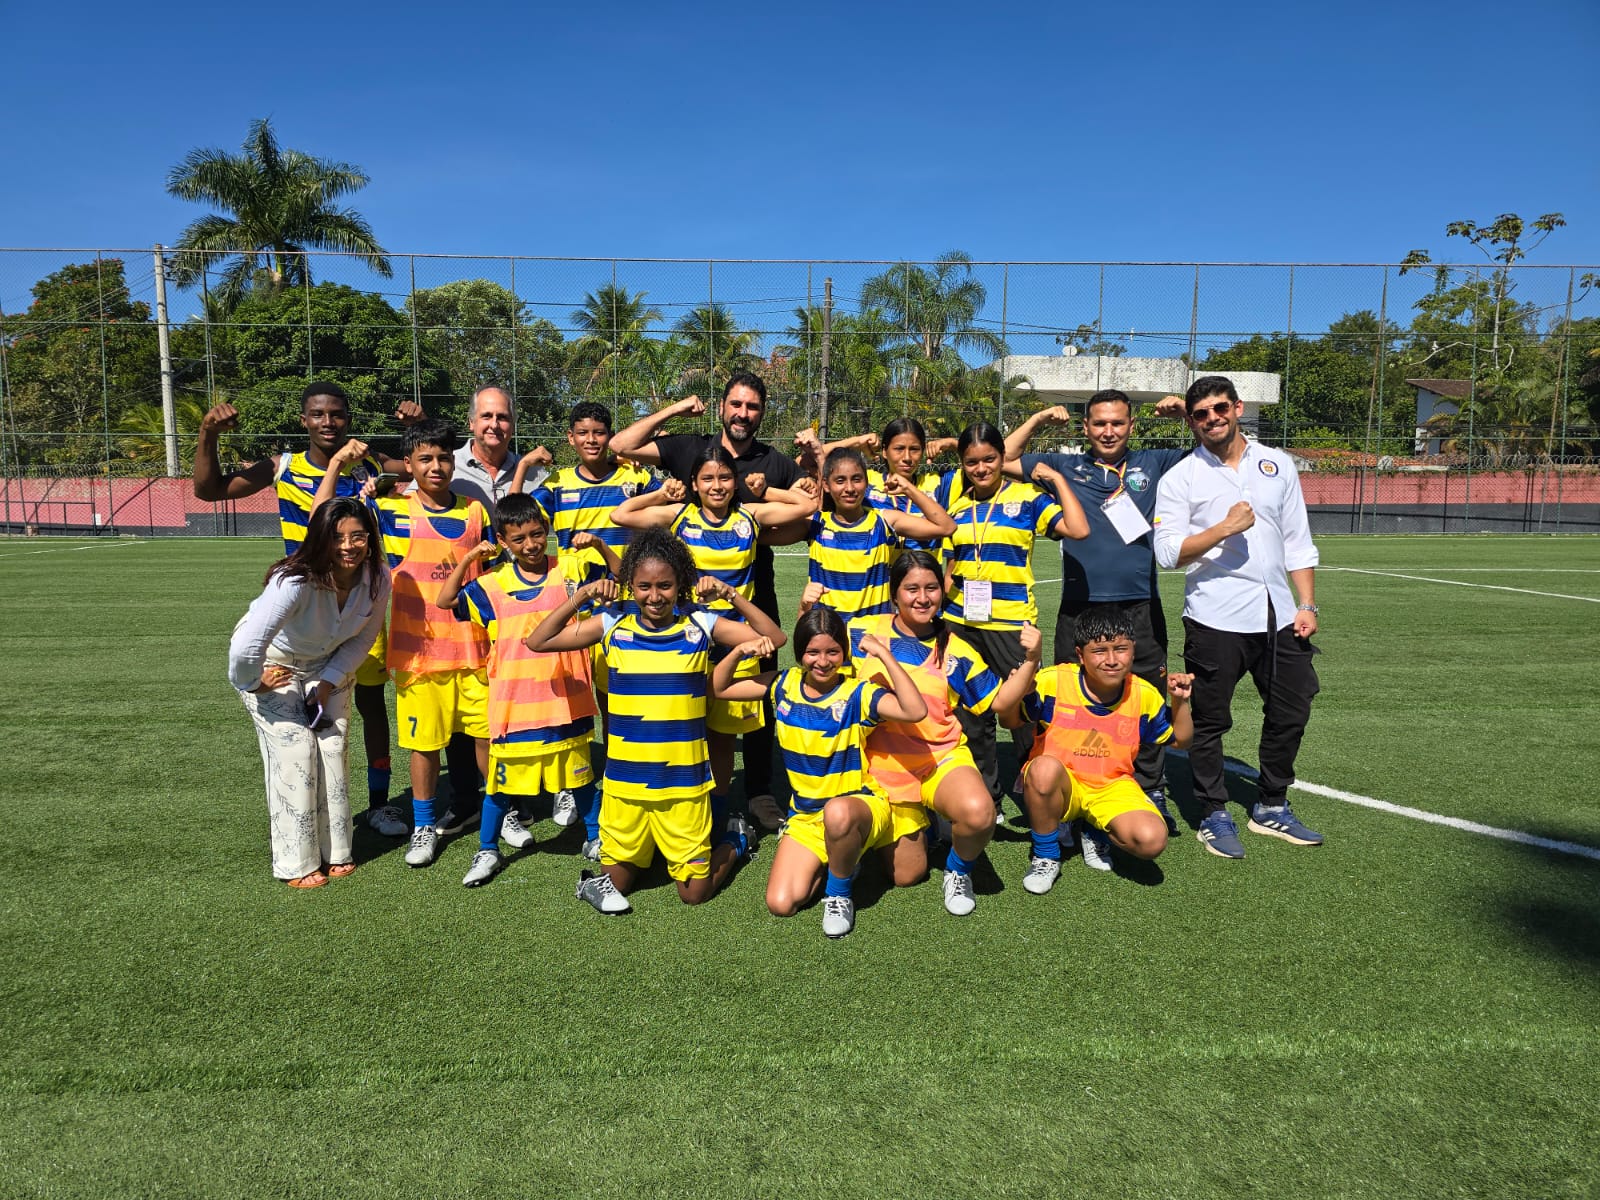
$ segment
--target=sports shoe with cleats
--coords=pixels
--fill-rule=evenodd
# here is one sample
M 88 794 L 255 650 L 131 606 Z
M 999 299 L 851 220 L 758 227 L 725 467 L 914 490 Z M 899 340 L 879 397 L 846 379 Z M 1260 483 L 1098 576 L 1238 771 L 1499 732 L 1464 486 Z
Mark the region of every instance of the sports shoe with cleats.
M 465 887 L 476 887 L 488 883 L 505 865 L 505 859 L 495 850 L 480 849 L 475 855 L 469 868 L 462 881 Z
M 1221 857 L 1232 859 L 1244 859 L 1245 853 L 1235 823 L 1226 811 L 1219 811 L 1201 821 L 1196 837 L 1208 852 Z
M 385 805 L 380 807 L 368 808 L 366 815 L 367 825 L 380 835 L 387 837 L 405 837 L 410 828 L 396 805 Z
M 1078 837 L 1082 858 L 1085 866 L 1095 870 L 1108 872 L 1113 869 L 1111 854 L 1111 843 L 1105 832 L 1085 822 L 1078 830 Z
M 1050 859 L 1037 856 L 1031 856 L 1029 868 L 1023 879 L 1023 886 L 1030 894 L 1041 895 L 1050 892 L 1061 872 L 1061 863 L 1059 859 Z
M 601 839 L 597 837 L 592 839 L 588 839 L 583 842 L 579 852 L 581 857 L 595 863 L 600 863 Z
M 853 930 L 854 922 L 854 907 L 852 898 L 843 896 L 824 896 L 822 903 L 822 929 L 827 937 L 836 939 L 845 936 Z
M 578 898 L 587 902 L 602 914 L 611 915 L 623 914 L 631 911 L 631 904 L 616 888 L 608 874 L 582 871 L 576 893 Z
M 556 793 L 553 801 L 552 818 L 557 827 L 569 827 L 576 823 L 579 817 L 576 799 L 572 791 L 563 789 Z
M 435 826 L 422 825 L 412 832 L 409 848 L 405 855 L 406 865 L 413 867 L 426 867 L 436 859 L 439 836 Z
M 1294 845 L 1313 846 L 1324 844 L 1324 837 L 1301 823 L 1287 804 L 1278 807 L 1256 804 L 1246 827 L 1252 832 L 1277 837 Z
M 534 836 L 521 822 L 514 811 L 506 810 L 502 821 L 500 836 L 508 845 L 515 849 L 522 849 L 534 844 Z
M 946 911 L 954 916 L 965 916 L 971 914 L 976 906 L 975 889 L 970 875 L 947 871 L 944 876 L 943 887 L 943 900 Z
M 481 812 L 460 813 L 452 807 L 433 826 L 436 833 L 441 836 L 455 835 L 478 825 L 481 819 Z

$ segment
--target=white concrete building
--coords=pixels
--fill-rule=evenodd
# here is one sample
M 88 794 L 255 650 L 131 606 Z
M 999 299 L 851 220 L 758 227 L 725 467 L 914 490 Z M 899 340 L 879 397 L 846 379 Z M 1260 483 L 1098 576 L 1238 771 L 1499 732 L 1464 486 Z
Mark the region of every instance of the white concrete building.
M 1031 382 L 1033 391 L 1048 404 L 1081 405 L 1093 392 L 1115 388 L 1127 394 L 1136 405 L 1153 403 L 1168 395 L 1183 395 L 1194 379 L 1211 372 L 1193 370 L 1178 358 L 1112 357 L 1076 354 L 1059 355 L 1011 355 L 989 364 L 1004 376 L 1025 375 Z M 1245 407 L 1242 423 L 1253 432 L 1257 427 L 1263 407 L 1279 404 L 1281 377 L 1276 373 L 1228 371 L 1223 373 L 1232 381 Z

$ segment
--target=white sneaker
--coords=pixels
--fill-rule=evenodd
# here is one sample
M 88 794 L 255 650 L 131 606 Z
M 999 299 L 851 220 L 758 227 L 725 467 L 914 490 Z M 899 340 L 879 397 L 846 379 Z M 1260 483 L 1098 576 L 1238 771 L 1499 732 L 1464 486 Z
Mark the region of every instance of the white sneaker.
M 1091 869 L 1108 872 L 1113 869 L 1110 841 L 1104 832 L 1085 823 L 1082 827 L 1079 836 L 1079 841 L 1084 864 Z
M 502 822 L 500 836 L 510 847 L 517 849 L 526 848 L 534 843 L 534 836 L 521 822 L 514 811 L 506 810 Z
M 382 837 L 404 837 L 410 830 L 398 807 L 390 805 L 368 809 L 366 816 L 369 826 Z
M 577 897 L 587 902 L 602 914 L 611 915 L 631 912 L 631 904 L 616 888 L 608 874 L 582 871 L 576 893 Z
M 571 790 L 563 789 L 556 793 L 553 803 L 552 819 L 556 825 L 563 828 L 572 826 L 579 818 L 576 799 Z
M 601 838 L 596 838 L 584 840 L 580 849 L 580 856 L 586 860 L 598 863 L 600 862 Z
M 505 866 L 505 859 L 495 850 L 480 849 L 474 856 L 468 871 L 462 881 L 464 886 L 471 887 L 481 886 L 493 878 Z
M 429 865 L 435 860 L 439 836 L 434 826 L 422 825 L 412 832 L 409 848 L 405 855 L 406 865 L 413 867 L 424 867 Z
M 1059 859 L 1049 859 L 1032 855 L 1029 867 L 1023 881 L 1024 889 L 1032 894 L 1041 895 L 1049 893 L 1061 872 L 1061 864 Z
M 822 930 L 830 938 L 839 938 L 848 934 L 853 930 L 854 920 L 854 907 L 852 898 L 843 896 L 824 896 L 822 903 Z
M 943 883 L 943 892 L 944 906 L 951 915 L 958 916 L 968 915 L 974 911 L 976 903 L 974 886 L 970 875 L 946 871 Z

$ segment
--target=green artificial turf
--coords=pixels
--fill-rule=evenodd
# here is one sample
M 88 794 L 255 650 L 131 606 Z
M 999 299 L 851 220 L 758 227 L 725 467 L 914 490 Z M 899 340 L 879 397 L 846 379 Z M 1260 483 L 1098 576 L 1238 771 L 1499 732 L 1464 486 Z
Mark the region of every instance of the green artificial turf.
M 358 830 L 356 874 L 303 894 L 270 879 L 256 740 L 223 672 L 227 634 L 257 588 L 274 544 L 242 540 L 149 543 L 2 541 L 6 837 L 0 840 L 0 1196 L 1231 1196 L 1594 1196 L 1600 1065 L 1600 864 L 1296 792 L 1295 808 L 1329 843 L 1310 850 L 1247 834 L 1245 862 L 1208 857 L 1188 832 L 1153 865 L 1100 876 L 1073 859 L 1048 897 L 1025 894 L 1026 833 L 1006 829 L 979 868 L 979 911 L 964 921 L 943 914 L 936 879 L 897 893 L 864 876 L 856 933 L 838 943 L 822 938 L 816 911 L 778 921 L 761 904 L 772 841 L 710 905 L 689 910 L 656 878 L 627 918 L 604 920 L 575 900 L 577 831 L 537 824 L 538 844 L 482 890 L 460 887 L 477 835 L 451 840 L 430 870 L 405 869 L 398 843 Z M 1438 813 L 1600 846 L 1595 800 L 1600 604 L 1326 569 L 1319 576 L 1323 686 L 1300 762 L 1306 781 Z M 1589 538 L 1321 538 L 1324 564 L 1600 599 L 1600 542 Z M 1258 706 L 1245 683 L 1228 752 L 1253 762 Z M 1163 578 L 1179 669 L 1181 577 Z M 797 596 L 802 560 L 783 557 L 779 592 Z M 1057 589 L 1040 586 L 1048 632 Z M 352 729 L 352 774 L 360 784 L 360 737 Z M 1041 549 L 1040 579 L 1060 575 Z

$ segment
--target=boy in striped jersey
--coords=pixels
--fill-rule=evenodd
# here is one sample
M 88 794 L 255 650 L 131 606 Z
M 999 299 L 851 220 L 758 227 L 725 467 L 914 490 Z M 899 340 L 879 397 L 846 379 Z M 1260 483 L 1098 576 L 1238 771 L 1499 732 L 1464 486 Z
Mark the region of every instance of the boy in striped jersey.
M 480 828 L 480 847 L 462 883 L 470 887 L 486 883 L 506 865 L 497 845 L 501 835 L 515 849 L 532 845 L 532 836 L 516 819 L 507 797 L 572 794 L 586 822 L 585 855 L 599 859 L 597 796 L 590 758 L 595 703 L 591 687 L 589 655 L 581 651 L 537 655 L 525 647 L 526 634 L 565 601 L 574 587 L 555 572 L 556 560 L 547 554 L 549 520 L 532 496 L 509 492 L 496 507 L 494 528 L 512 560 L 467 583 L 466 574 L 498 553 L 496 544 L 482 541 L 457 564 L 434 600 L 437 608 L 453 610 L 456 618 L 484 628 L 490 641 L 488 711 L 490 743 L 487 782 Z

